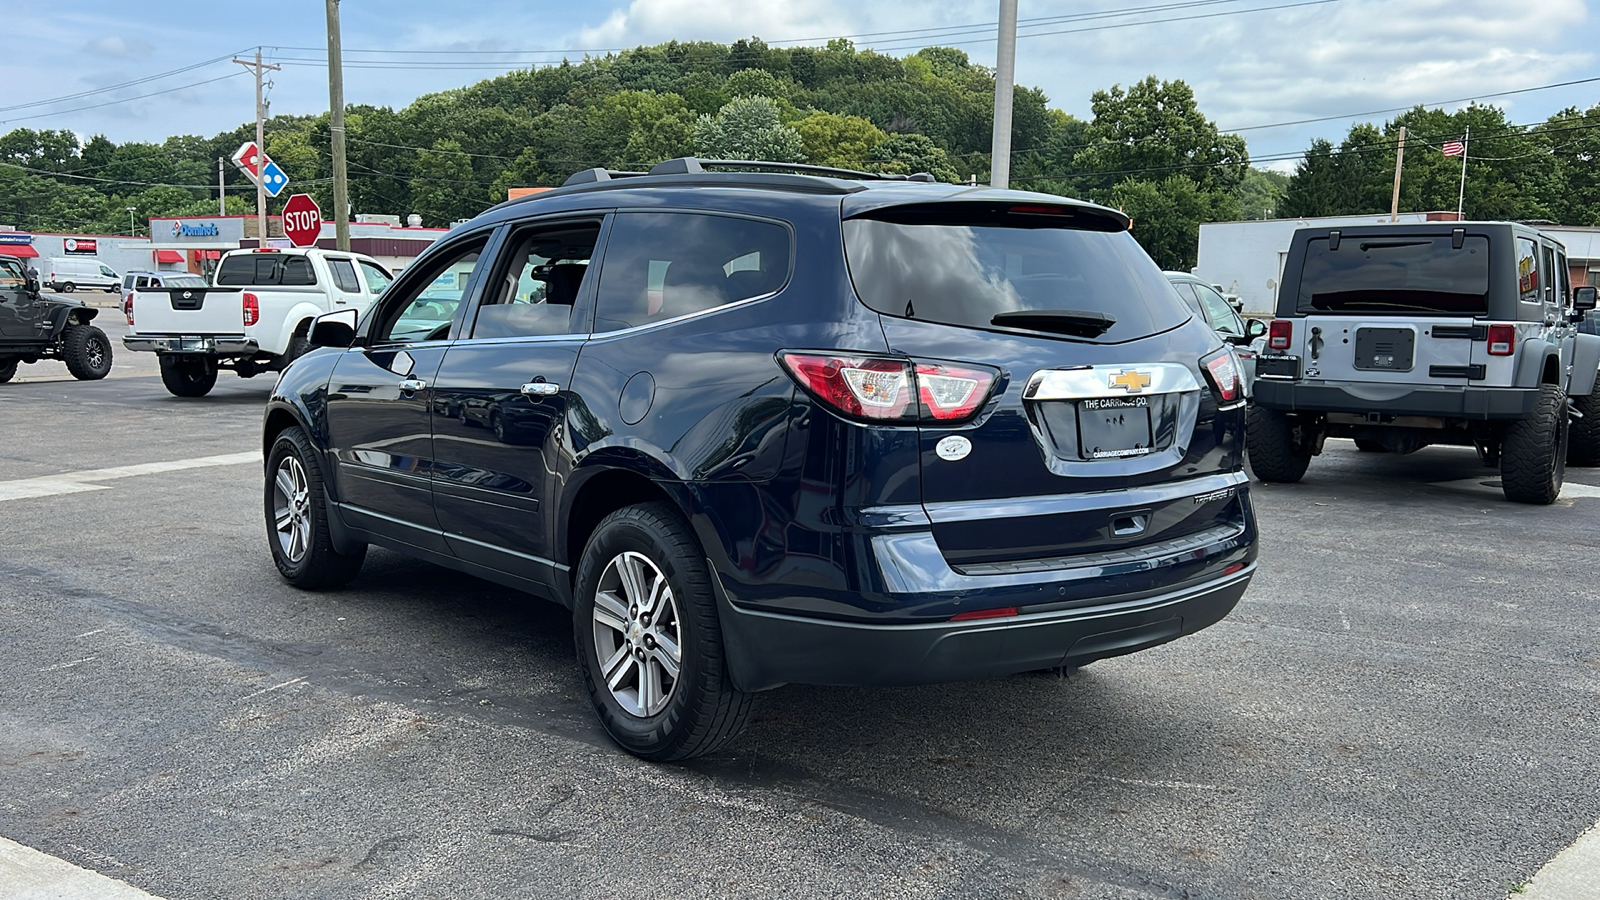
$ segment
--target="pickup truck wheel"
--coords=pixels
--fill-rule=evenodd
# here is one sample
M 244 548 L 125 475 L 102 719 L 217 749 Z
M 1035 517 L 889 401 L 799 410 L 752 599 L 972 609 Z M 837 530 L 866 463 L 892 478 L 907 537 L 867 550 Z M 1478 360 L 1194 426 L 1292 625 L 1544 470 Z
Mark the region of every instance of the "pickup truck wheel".
M 314 347 L 306 336 L 301 334 L 295 334 L 291 338 L 284 354 L 284 361 L 286 365 L 311 351 Z
M 1586 396 L 1571 399 L 1571 404 L 1582 417 L 1571 421 L 1567 459 L 1567 465 L 1582 467 L 1600 466 L 1600 389 Z
M 209 357 L 172 354 L 160 354 L 159 360 L 162 382 L 172 395 L 183 397 L 202 397 L 209 393 L 214 386 L 217 378 L 217 369 L 215 361 Z
M 267 480 L 264 491 L 264 509 L 270 548 L 274 562 L 282 577 L 296 587 L 315 590 L 342 587 L 357 575 L 364 561 L 366 545 L 349 554 L 341 553 L 332 545 L 327 518 L 329 514 L 326 491 L 315 451 L 304 431 L 296 426 L 287 429 L 276 438 L 267 459 Z
M 1382 453 L 1389 452 L 1387 448 L 1382 442 L 1369 439 L 1358 439 L 1353 440 L 1359 451 L 1369 453 Z
M 619 509 L 602 520 L 587 543 L 579 564 L 575 587 L 574 622 L 577 652 L 590 698 L 606 730 L 626 751 L 653 761 L 682 760 L 714 751 L 738 736 L 752 715 L 754 695 L 735 690 L 726 668 L 722 635 L 705 556 L 691 530 L 673 508 L 662 502 Z
M 0 383 L 7 383 L 15 376 L 19 362 L 15 359 L 0 361 Z
M 78 380 L 100 380 L 108 375 L 112 367 L 112 348 L 109 340 L 103 331 L 94 325 L 69 325 L 62 333 L 63 359 L 70 374 Z
M 1263 482 L 1297 483 L 1307 471 L 1312 454 L 1311 449 L 1296 438 L 1295 429 L 1285 413 L 1253 405 L 1248 409 L 1246 420 L 1246 446 L 1251 469 Z
M 1501 471 L 1503 492 L 1509 501 L 1534 504 L 1551 504 L 1558 496 L 1562 486 L 1567 455 L 1568 421 L 1565 392 L 1558 386 L 1547 384 L 1541 386 L 1534 412 L 1529 418 L 1508 422 L 1502 446 Z

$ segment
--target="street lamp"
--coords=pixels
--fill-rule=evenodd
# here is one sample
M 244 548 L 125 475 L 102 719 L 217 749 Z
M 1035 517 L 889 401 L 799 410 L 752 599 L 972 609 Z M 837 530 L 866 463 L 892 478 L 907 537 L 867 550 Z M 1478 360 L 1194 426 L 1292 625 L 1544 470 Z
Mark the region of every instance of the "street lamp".
M 125 208 L 129 212 L 130 218 L 130 235 L 136 236 L 137 232 L 134 214 L 137 209 L 133 205 Z

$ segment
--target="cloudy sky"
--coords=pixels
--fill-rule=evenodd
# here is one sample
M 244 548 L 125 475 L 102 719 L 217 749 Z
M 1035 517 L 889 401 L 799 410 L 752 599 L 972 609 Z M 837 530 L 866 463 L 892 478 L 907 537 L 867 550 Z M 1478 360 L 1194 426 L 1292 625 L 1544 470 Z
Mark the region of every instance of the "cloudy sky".
M 1515 123 L 1533 123 L 1562 108 L 1600 103 L 1600 77 L 1589 7 L 1598 0 L 1082 0 L 1020 0 L 1017 80 L 1044 89 L 1053 106 L 1087 119 L 1092 91 L 1145 78 L 1182 79 L 1195 88 L 1202 111 L 1225 130 L 1239 130 L 1262 164 L 1294 157 L 1316 136 L 1339 140 L 1353 121 L 1383 121 L 1391 110 L 1420 103 L 1454 108 L 1473 98 L 1505 107 Z M 159 140 L 171 134 L 213 134 L 252 118 L 253 88 L 249 74 L 227 58 L 265 44 L 264 55 L 284 68 L 271 75 L 270 99 L 274 113 L 316 113 L 327 109 L 325 12 L 323 0 L 277 0 L 267 3 L 81 0 L 68 4 L 12 0 L 8 50 L 0 59 L 0 133 L 19 127 L 71 129 L 84 137 L 101 132 L 114 140 Z M 479 0 L 469 4 L 392 0 L 343 0 L 342 8 L 347 101 L 400 107 L 421 93 L 463 85 L 515 68 L 673 39 L 729 40 L 754 35 L 784 47 L 847 35 L 858 45 L 901 56 L 928 45 L 958 46 L 983 65 L 994 64 L 996 0 L 589 0 L 580 4 Z

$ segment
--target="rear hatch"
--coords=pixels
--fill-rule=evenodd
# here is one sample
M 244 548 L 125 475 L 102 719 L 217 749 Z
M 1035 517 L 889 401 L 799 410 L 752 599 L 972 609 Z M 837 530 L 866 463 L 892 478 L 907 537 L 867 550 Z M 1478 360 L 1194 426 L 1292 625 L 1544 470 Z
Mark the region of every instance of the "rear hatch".
M 133 315 L 133 332 L 146 335 L 240 335 L 245 331 L 242 289 L 234 287 L 181 287 L 149 288 L 135 291 L 132 303 Z
M 1309 238 L 1299 284 L 1295 313 L 1304 319 L 1291 322 L 1288 353 L 1300 358 L 1301 376 L 1305 379 L 1404 385 L 1461 384 L 1483 377 L 1482 367 L 1473 364 L 1474 341 L 1483 342 L 1490 284 L 1489 239 L 1482 235 L 1410 235 L 1398 233 L 1372 236 L 1322 236 Z
M 856 294 L 880 315 L 890 351 L 913 358 L 919 372 L 994 372 L 993 396 L 979 413 L 946 424 L 925 414 L 919 426 L 922 498 L 942 553 L 959 571 L 977 574 L 1135 559 L 1240 532 L 1244 517 L 1236 489 L 1242 412 L 1233 356 L 1204 322 L 1194 317 L 1129 233 L 1121 213 L 1090 206 L 971 200 L 846 210 L 845 243 Z M 1233 386 L 1219 420 L 1217 376 Z M 922 384 L 924 408 L 930 409 L 928 383 Z

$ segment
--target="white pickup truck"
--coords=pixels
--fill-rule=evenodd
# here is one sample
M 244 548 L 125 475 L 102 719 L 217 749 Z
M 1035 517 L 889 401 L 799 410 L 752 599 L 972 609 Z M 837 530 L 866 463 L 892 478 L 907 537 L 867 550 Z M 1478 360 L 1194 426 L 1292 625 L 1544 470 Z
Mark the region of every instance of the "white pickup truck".
M 263 248 L 230 251 L 220 259 L 213 286 L 135 290 L 128 304 L 130 333 L 122 339 L 128 350 L 158 353 L 163 383 L 173 395 L 199 398 L 213 389 L 219 369 L 230 368 L 246 379 L 262 372 L 280 370 L 312 347 L 306 337 L 313 319 L 324 313 L 348 308 L 363 314 L 392 278 L 378 262 L 360 254 L 318 249 Z

